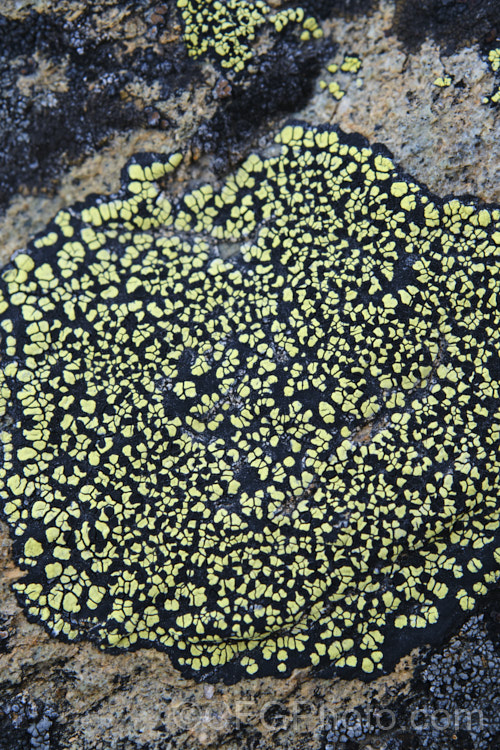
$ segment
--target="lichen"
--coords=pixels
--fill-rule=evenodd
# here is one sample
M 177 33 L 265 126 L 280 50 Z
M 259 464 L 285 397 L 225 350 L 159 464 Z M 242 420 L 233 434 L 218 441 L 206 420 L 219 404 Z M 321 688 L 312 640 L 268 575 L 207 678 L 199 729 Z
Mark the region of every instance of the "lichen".
M 344 72 L 354 73 L 354 74 L 358 73 L 362 66 L 362 62 L 359 56 L 355 55 L 345 55 L 342 63 L 339 69 Z
M 496 48 L 490 50 L 488 54 L 488 61 L 490 68 L 493 73 L 498 74 L 500 70 L 500 48 Z M 497 85 L 496 89 L 491 95 L 483 97 L 483 104 L 487 104 L 490 103 L 495 105 L 500 103 L 500 86 Z
M 327 89 L 335 100 L 340 101 L 347 93 L 342 86 L 347 87 L 348 78 L 353 74 L 357 74 L 362 66 L 362 61 L 358 56 L 345 54 L 342 63 L 338 64 L 334 62 L 328 65 L 326 69 L 330 74 L 334 74 L 340 72 L 341 81 L 334 80 L 330 81 L 320 80 L 319 85 L 321 90 Z M 362 78 L 356 78 L 357 87 L 362 86 Z
M 322 36 L 322 31 L 314 17 L 307 15 L 302 7 L 290 7 L 276 11 L 264 0 L 228 0 L 224 3 L 220 0 L 177 0 L 177 6 L 181 12 L 184 25 L 184 39 L 190 55 L 196 58 L 208 52 L 212 52 L 223 68 L 231 69 L 236 73 L 242 71 L 253 56 L 252 43 L 256 38 L 259 31 L 267 24 L 273 25 L 276 31 L 280 32 L 290 24 L 298 24 L 302 29 L 300 37 L 304 41 Z
M 439 76 L 433 81 L 433 85 L 440 88 L 447 88 L 451 86 L 452 82 L 452 77 L 447 74 L 442 75 L 444 76 Z
M 346 92 L 342 90 L 338 82 L 332 81 L 329 83 L 321 79 L 320 84 L 320 88 L 324 90 L 324 89 L 328 88 L 329 93 L 337 100 L 341 100 Z
M 488 58 L 492 71 L 496 72 L 500 71 L 500 48 L 496 48 L 490 50 L 488 54 Z
M 27 573 L 14 587 L 29 616 L 67 639 L 90 638 L 106 649 L 150 645 L 167 651 L 185 676 L 231 682 L 245 676 L 286 675 L 301 665 L 369 679 L 388 669 L 417 643 L 434 642 L 469 613 L 500 576 L 499 464 L 500 458 L 500 209 L 466 199 L 439 200 L 395 166 L 388 152 L 340 131 L 293 124 L 280 133 L 281 154 L 264 158 L 252 154 L 219 190 L 205 184 L 178 198 L 169 197 L 167 182 L 182 156 L 140 156 L 125 169 L 123 191 L 112 199 L 98 196 L 64 211 L 3 272 L 0 282 L 0 324 L 3 332 L 0 386 L 4 452 L 0 491 L 18 562 Z M 242 252 L 224 261 L 219 252 L 236 245 Z

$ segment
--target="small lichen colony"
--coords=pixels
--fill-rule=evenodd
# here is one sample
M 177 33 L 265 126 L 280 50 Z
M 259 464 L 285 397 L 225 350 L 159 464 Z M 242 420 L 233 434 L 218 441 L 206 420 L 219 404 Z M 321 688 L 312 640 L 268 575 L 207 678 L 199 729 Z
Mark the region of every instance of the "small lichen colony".
M 237 73 L 243 70 L 253 54 L 251 45 L 260 30 L 267 24 L 273 25 L 276 31 L 280 32 L 290 24 L 298 24 L 301 28 L 301 39 L 305 41 L 322 36 L 322 31 L 314 17 L 308 16 L 301 7 L 289 7 L 276 11 L 264 0 L 177 0 L 177 6 L 181 12 L 184 28 L 184 38 L 189 54 L 193 57 L 199 57 L 208 52 L 212 52 L 223 68 L 230 69 Z
M 433 85 L 439 88 L 447 88 L 451 86 L 453 81 L 452 77 L 447 74 L 443 74 L 445 75 L 437 77 L 433 82 Z
M 3 457 L 0 490 L 17 560 L 27 574 L 14 586 L 30 617 L 69 639 L 87 637 L 116 649 L 148 645 L 167 650 L 184 675 L 231 682 L 245 676 L 289 674 L 295 667 L 313 665 L 332 673 L 374 677 L 418 643 L 433 642 L 470 610 L 500 577 L 499 463 L 500 453 L 500 209 L 458 199 L 438 200 L 397 168 L 385 150 L 338 131 L 293 124 L 280 132 L 281 154 L 264 159 L 252 154 L 218 191 L 206 184 L 179 198 L 169 197 L 165 182 L 182 157 L 138 157 L 127 167 L 123 191 L 115 198 L 98 197 L 59 213 L 45 231 L 3 271 L 1 282 Z M 227 260 L 219 255 L 236 244 L 242 252 Z
M 498 74 L 500 71 L 500 48 L 496 48 L 490 50 L 488 54 L 488 62 L 491 69 L 493 73 Z M 484 104 L 491 103 L 496 105 L 500 103 L 500 85 L 498 85 L 496 90 L 490 96 L 486 96 L 482 99 Z
M 358 56 L 345 54 L 342 64 L 333 63 L 329 64 L 326 69 L 330 74 L 334 74 L 339 71 L 343 74 L 354 74 L 358 73 L 362 65 L 362 61 Z M 334 99 L 339 101 L 345 96 L 346 92 L 341 86 L 339 82 L 335 80 L 328 82 L 324 80 L 319 80 L 319 86 L 321 90 L 327 89 Z M 362 79 L 357 77 L 356 82 L 358 86 L 362 86 Z M 343 76 L 345 81 L 346 76 Z

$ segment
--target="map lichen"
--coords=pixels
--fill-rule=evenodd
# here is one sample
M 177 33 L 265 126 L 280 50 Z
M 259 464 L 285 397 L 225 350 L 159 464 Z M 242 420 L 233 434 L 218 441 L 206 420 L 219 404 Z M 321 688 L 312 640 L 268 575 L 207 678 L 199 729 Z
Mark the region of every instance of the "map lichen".
M 465 199 L 438 199 L 395 166 L 389 153 L 355 135 L 294 123 L 280 133 L 281 153 L 265 158 L 253 153 L 217 190 L 207 183 L 179 197 L 169 197 L 168 182 L 182 155 L 136 157 L 125 169 L 123 190 L 115 197 L 96 196 L 58 213 L 47 229 L 4 269 L 0 282 L 2 459 L 0 495 L 14 542 L 14 556 L 26 574 L 14 587 L 29 617 L 69 640 L 88 638 L 109 649 L 149 646 L 165 650 L 186 677 L 233 682 L 245 676 L 288 675 L 296 667 L 314 666 L 324 673 L 374 678 L 419 643 L 433 643 L 468 614 L 500 577 L 500 209 Z M 219 254 L 226 245 L 240 244 L 241 252 L 227 260 Z
M 280 32 L 290 24 L 298 24 L 302 29 L 300 37 L 303 42 L 313 38 L 321 38 L 322 31 L 315 18 L 307 15 L 302 7 L 288 7 L 281 10 L 275 10 L 264 0 L 177 0 L 177 6 L 181 13 L 184 25 L 184 38 L 190 56 L 197 58 L 208 52 L 213 53 L 223 68 L 231 69 L 236 73 L 241 72 L 253 56 L 252 45 L 261 29 L 267 24 L 273 25 L 276 32 Z

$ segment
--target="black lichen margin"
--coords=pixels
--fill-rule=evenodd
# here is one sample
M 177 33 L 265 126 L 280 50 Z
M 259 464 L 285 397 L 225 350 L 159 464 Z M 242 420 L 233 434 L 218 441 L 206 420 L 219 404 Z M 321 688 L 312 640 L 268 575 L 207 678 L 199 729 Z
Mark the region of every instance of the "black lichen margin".
M 281 155 L 264 158 L 252 154 L 218 191 L 206 184 L 175 200 L 164 181 L 183 157 L 140 156 L 126 168 L 122 193 L 111 199 L 98 195 L 63 212 L 4 270 L 0 282 L 0 326 L 3 331 L 0 406 L 13 422 L 2 430 L 4 452 L 0 486 L 4 514 L 14 539 L 14 556 L 27 575 L 14 586 L 28 616 L 66 639 L 88 638 L 109 649 L 151 646 L 167 651 L 184 676 L 231 683 L 243 677 L 289 674 L 296 667 L 314 666 L 322 674 L 376 678 L 416 644 L 438 641 L 471 612 L 500 577 L 499 463 L 500 455 L 500 208 L 458 198 L 438 199 L 395 166 L 389 153 L 355 135 L 294 123 L 280 133 Z M 240 256 L 224 261 L 218 251 L 226 243 L 241 243 Z
M 194 147 L 206 153 L 214 153 L 213 165 L 216 172 L 222 174 L 241 161 L 243 155 L 247 155 L 264 124 L 268 127 L 273 118 L 288 115 L 303 108 L 313 93 L 317 78 L 326 58 L 332 54 L 333 46 L 328 42 L 321 41 L 307 44 L 300 43 L 289 33 L 280 37 L 270 51 L 260 57 L 257 71 L 246 75 L 244 83 L 236 83 L 227 102 L 222 102 L 211 119 L 200 126 L 193 140 Z

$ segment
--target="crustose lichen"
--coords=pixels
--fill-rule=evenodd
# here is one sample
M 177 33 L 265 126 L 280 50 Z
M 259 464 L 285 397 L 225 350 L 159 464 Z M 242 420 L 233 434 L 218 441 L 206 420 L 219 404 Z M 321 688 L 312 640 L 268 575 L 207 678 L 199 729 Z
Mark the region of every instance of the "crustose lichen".
M 500 210 L 457 199 L 439 200 L 395 167 L 388 153 L 342 132 L 296 124 L 282 130 L 280 156 L 250 156 L 218 191 L 206 184 L 175 200 L 160 185 L 182 157 L 141 157 L 127 167 L 123 191 L 115 198 L 98 197 L 59 213 L 44 232 L 4 270 L 0 283 L 2 343 L 1 408 L 13 421 L 3 432 L 4 454 L 0 488 L 18 562 L 28 573 L 15 587 L 30 616 L 68 639 L 87 637 L 109 648 L 149 645 L 166 650 L 185 675 L 230 681 L 249 675 L 287 675 L 296 666 L 315 665 L 331 672 L 373 678 L 416 644 L 435 640 L 477 602 L 500 575 L 499 487 L 500 433 Z M 241 255 L 224 261 L 218 254 L 218 243 L 241 242 Z

